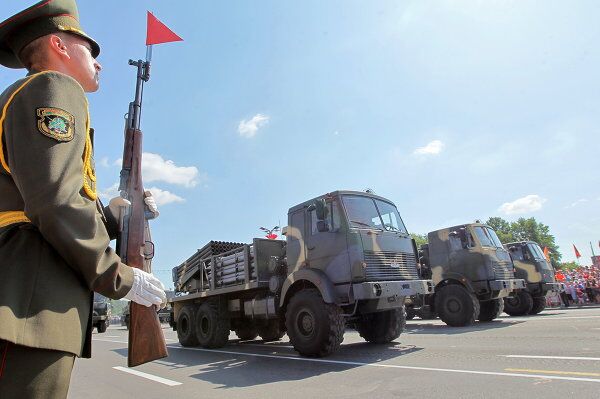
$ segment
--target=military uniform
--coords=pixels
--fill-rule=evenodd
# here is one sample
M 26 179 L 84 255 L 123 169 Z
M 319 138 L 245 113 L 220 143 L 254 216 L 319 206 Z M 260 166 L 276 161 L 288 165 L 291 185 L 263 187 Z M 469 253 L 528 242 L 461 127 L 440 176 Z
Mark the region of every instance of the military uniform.
M 133 269 L 122 263 L 108 243 L 116 231 L 116 221 L 109 213 L 105 213 L 97 198 L 92 145 L 93 137 L 85 92 L 76 80 L 62 73 L 51 71 L 34 71 L 8 87 L 0 96 L 0 397 L 66 397 L 74 356 L 89 357 L 91 340 L 92 292 L 96 291 L 110 298 L 120 299 L 129 292 L 133 283 Z M 14 68 L 23 67 L 16 55 L 27 44 L 38 37 L 55 32 L 64 31 L 79 35 L 89 41 L 94 58 L 99 53 L 99 46 L 80 29 L 75 0 L 44 0 L 0 23 L 0 64 Z M 24 359 L 38 359 L 36 367 L 24 367 Z M 19 387 L 19 378 L 30 379 L 25 387 Z

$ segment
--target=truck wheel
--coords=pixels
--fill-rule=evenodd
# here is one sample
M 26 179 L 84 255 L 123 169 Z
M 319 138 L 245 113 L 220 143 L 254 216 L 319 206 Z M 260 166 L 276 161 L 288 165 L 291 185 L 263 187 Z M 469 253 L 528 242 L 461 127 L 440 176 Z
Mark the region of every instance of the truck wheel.
M 258 333 L 264 342 L 278 341 L 282 338 L 285 333 L 280 326 L 279 320 L 271 320 L 264 326 L 259 326 Z
M 496 299 L 488 301 L 480 301 L 480 312 L 478 318 L 479 322 L 488 322 L 493 320 L 500 316 L 504 309 L 504 303 L 503 299 Z
M 400 308 L 397 308 L 380 312 L 364 315 L 361 321 L 357 323 L 357 330 L 362 338 L 371 343 L 378 344 L 383 344 L 391 342 L 400 336 L 405 326 L 405 316 L 404 309 Z
M 533 306 L 533 299 L 530 293 L 524 290 L 519 290 L 514 297 L 508 297 L 504 298 L 504 312 L 512 316 L 520 316 L 528 314 L 532 310 Z
M 306 289 L 297 293 L 291 298 L 286 311 L 286 326 L 287 332 L 294 349 L 304 356 L 315 357 L 321 357 L 329 355 L 338 349 L 343 339 L 345 324 L 341 308 L 334 304 L 328 304 L 324 302 L 318 290 L 314 289 Z
M 253 325 L 244 325 L 235 330 L 236 334 L 240 340 L 251 340 L 255 339 L 258 335 L 257 328 Z
M 208 348 L 219 348 L 225 346 L 228 341 L 230 330 L 230 322 L 227 313 L 227 309 L 223 309 L 220 305 L 219 301 L 215 301 L 209 300 L 200 305 L 196 315 L 196 337 L 201 347 Z
M 527 313 L 531 315 L 537 314 L 544 310 L 546 306 L 546 298 L 547 297 L 544 296 L 540 297 L 534 297 L 533 300 L 533 304 L 532 309 Z
M 106 320 L 103 320 L 98 323 L 97 328 L 98 333 L 105 333 L 107 330 L 108 325 Z
M 198 345 L 198 341 L 195 332 L 195 310 L 193 305 L 187 305 L 183 307 L 178 316 L 177 323 L 177 333 L 178 339 L 181 345 L 185 347 L 190 347 Z
M 452 284 L 443 287 L 435 294 L 435 308 L 441 320 L 450 326 L 457 327 L 467 326 L 473 324 L 476 318 L 479 314 L 480 308 L 479 302 L 475 296 L 469 292 L 463 285 Z
M 416 316 L 416 312 L 415 312 L 414 308 L 410 307 L 408 308 L 406 308 L 406 320 L 412 320 Z

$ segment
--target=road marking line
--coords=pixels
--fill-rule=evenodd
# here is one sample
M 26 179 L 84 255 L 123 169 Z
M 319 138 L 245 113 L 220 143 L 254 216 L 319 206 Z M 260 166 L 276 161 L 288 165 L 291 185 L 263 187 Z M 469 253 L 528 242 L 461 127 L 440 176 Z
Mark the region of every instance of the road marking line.
M 540 356 L 520 355 L 498 355 L 500 356 L 508 358 L 523 358 L 542 359 L 546 359 L 569 360 L 574 360 L 595 361 L 600 361 L 600 357 L 578 357 L 556 356 Z
M 136 370 L 120 366 L 114 366 L 113 369 L 131 374 L 144 378 L 157 382 L 170 386 L 175 386 L 182 385 L 182 383 L 164 378 Z
M 103 337 L 110 338 L 120 338 L 120 336 L 106 335 Z
M 98 338 L 93 338 L 93 341 L 111 342 L 114 343 L 123 343 L 127 344 L 129 342 L 127 341 L 121 341 L 113 340 Z
M 548 321 L 561 320 L 584 319 L 591 319 L 600 318 L 600 316 L 575 316 L 571 317 L 544 317 L 546 318 L 540 317 L 511 317 L 510 319 L 506 318 L 502 318 L 503 321 L 512 319 L 515 320 L 540 321 Z
M 320 363 L 359 366 L 363 366 L 389 368 L 428 371 L 432 371 L 452 373 L 469 374 L 497 376 L 514 377 L 542 379 L 559 380 L 600 383 L 600 379 L 588 378 L 564 377 L 561 376 L 511 373 L 453 369 L 395 365 L 374 363 L 369 363 L 350 361 L 345 361 L 326 359 L 320 359 L 300 357 L 283 356 L 264 354 L 230 351 L 210 349 L 183 347 L 179 345 L 168 345 L 168 347 L 175 349 L 217 353 L 255 357 L 280 359 Z
M 503 370 L 513 372 L 540 373 L 556 374 L 563 375 L 572 375 L 587 376 L 600 377 L 600 373 L 580 372 L 559 371 L 549 370 L 542 370 L 522 369 L 518 369 L 508 368 Z

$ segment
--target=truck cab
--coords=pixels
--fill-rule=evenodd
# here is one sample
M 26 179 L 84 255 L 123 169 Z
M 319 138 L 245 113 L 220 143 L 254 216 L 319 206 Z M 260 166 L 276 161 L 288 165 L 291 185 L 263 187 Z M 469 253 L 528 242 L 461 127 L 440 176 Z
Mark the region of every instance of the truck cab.
M 431 308 L 449 325 L 460 326 L 471 324 L 476 319 L 483 321 L 490 321 L 497 317 L 503 310 L 502 298 L 509 296 L 515 291 L 525 287 L 524 280 L 515 278 L 512 262 L 507 250 L 503 247 L 494 230 L 485 224 L 471 223 L 438 230 L 428 233 L 428 243 L 421 247 L 420 258 L 422 276 L 431 278 L 435 287 L 435 294 L 424 299 L 424 306 Z
M 514 264 L 516 277 L 526 280 L 526 289 L 513 297 L 505 299 L 505 311 L 509 314 L 515 316 L 529 314 L 536 314 L 542 311 L 545 307 L 546 301 L 545 297 L 548 292 L 559 292 L 560 286 L 555 280 L 553 267 L 547 260 L 541 248 L 536 242 L 530 241 L 522 241 L 505 244 L 505 248 L 508 250 Z
M 341 306 L 357 306 L 358 313 L 371 312 L 400 307 L 404 296 L 431 292 L 431 284 L 425 280 L 420 280 L 417 270 L 417 263 L 413 243 L 395 205 L 391 201 L 370 193 L 350 191 L 336 191 L 300 204 L 290 209 L 288 215 L 289 224 L 285 232 L 287 246 L 288 282 L 306 272 L 324 276 L 329 281 L 334 301 Z
M 98 333 L 105 333 L 110 323 L 111 310 L 109 300 L 105 297 L 98 293 L 94 293 L 93 304 L 92 322 L 94 327 L 97 329 Z

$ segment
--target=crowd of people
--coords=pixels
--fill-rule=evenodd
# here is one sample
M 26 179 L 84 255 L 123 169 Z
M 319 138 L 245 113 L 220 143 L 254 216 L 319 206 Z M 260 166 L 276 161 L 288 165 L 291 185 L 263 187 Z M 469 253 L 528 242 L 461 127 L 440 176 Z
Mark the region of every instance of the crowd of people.
M 593 266 L 583 266 L 569 270 L 558 270 L 556 273 L 556 281 L 564 284 L 564 290 L 561 290 L 560 295 L 564 306 L 600 303 L 600 266 L 595 265 Z

